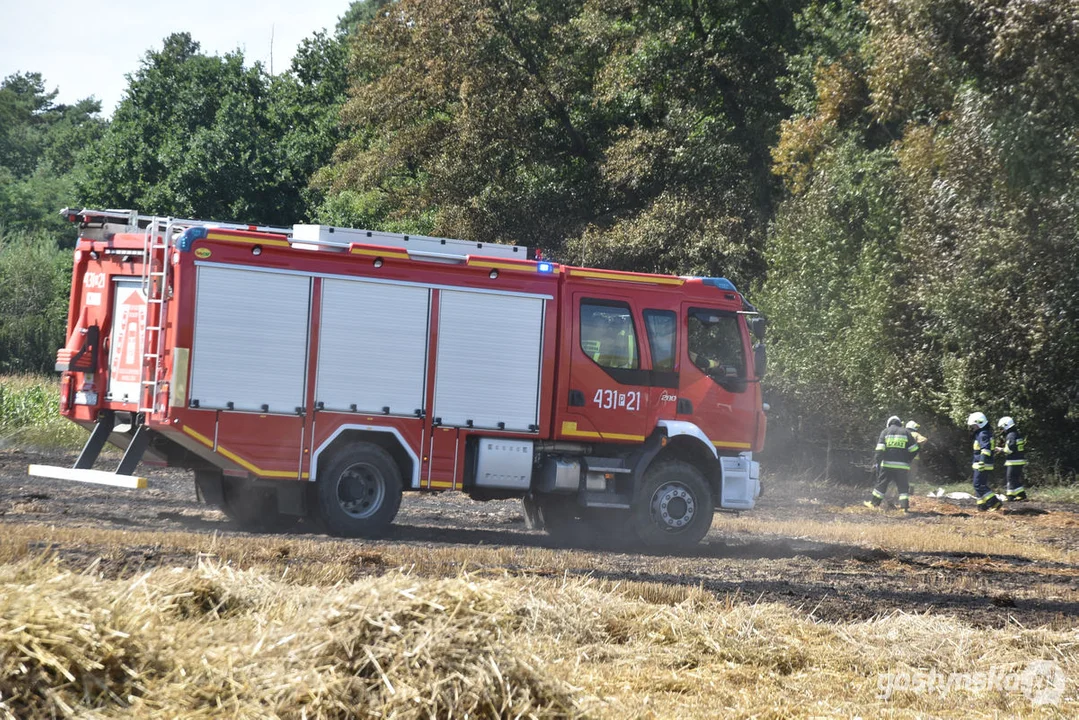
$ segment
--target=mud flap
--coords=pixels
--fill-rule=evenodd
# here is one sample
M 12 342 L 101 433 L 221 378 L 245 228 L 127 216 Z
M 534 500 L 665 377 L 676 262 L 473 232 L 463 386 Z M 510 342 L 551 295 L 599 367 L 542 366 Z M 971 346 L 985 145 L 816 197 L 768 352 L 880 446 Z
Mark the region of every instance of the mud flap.
M 195 483 L 197 499 L 208 505 L 219 507 L 224 503 L 223 484 L 222 473 L 219 471 L 213 471 L 195 470 Z
M 284 481 L 275 483 L 276 492 L 277 510 L 279 514 L 291 516 L 304 517 L 307 511 L 306 495 L 308 490 L 308 483 L 293 481 Z
M 635 501 L 640 488 L 643 484 L 644 475 L 654 459 L 665 446 L 667 438 L 666 432 L 658 427 L 635 452 L 627 458 L 626 465 L 632 468 L 633 487 L 632 491 L 631 504 Z

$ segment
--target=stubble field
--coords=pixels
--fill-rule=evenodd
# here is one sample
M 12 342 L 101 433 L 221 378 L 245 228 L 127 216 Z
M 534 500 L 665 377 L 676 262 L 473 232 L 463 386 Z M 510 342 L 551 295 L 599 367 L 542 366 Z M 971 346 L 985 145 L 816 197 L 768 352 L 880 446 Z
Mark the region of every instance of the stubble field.
M 393 532 L 381 541 L 337 541 L 303 527 L 283 536 L 236 532 L 219 511 L 197 503 L 189 474 L 151 470 L 151 489 L 132 491 L 28 478 L 29 463 L 70 464 L 69 457 L 45 457 L 8 449 L 0 452 L 0 717 L 537 717 L 1075 717 L 1079 710 L 1079 506 L 1035 501 L 992 514 L 977 514 L 970 504 L 915 496 L 911 516 L 863 508 L 852 489 L 770 477 L 755 512 L 717 516 L 705 543 L 688 553 L 657 555 L 612 542 L 575 547 L 526 529 L 517 502 L 478 503 L 458 494 L 407 495 Z

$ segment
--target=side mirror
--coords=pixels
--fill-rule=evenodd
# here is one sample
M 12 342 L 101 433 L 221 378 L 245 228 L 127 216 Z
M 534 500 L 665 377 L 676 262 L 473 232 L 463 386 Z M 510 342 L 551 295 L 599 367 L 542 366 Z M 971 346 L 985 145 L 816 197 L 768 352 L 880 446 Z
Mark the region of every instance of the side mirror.
M 767 368 L 767 358 L 766 347 L 763 341 L 756 343 L 753 348 L 754 362 L 754 371 L 756 378 L 760 379 L 765 376 Z
M 748 319 L 749 328 L 756 340 L 763 342 L 765 335 L 767 321 L 765 317 L 760 315 L 758 315 Z

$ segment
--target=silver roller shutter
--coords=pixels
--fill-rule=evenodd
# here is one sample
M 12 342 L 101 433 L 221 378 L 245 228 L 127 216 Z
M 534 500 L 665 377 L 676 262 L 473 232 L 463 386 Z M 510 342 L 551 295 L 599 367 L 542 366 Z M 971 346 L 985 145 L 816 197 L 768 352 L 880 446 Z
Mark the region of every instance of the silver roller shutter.
M 190 398 L 198 401 L 201 408 L 226 409 L 231 401 L 235 410 L 262 411 L 265 404 L 271 413 L 295 413 L 297 407 L 303 406 L 309 329 L 310 277 L 251 271 L 202 265 L 198 271 Z
M 387 406 L 392 414 L 412 414 L 415 410 L 424 408 L 424 398 L 429 317 L 429 290 L 423 287 L 382 284 L 332 279 L 323 280 L 316 399 L 328 410 L 349 411 L 354 404 L 357 411 L 380 412 Z
M 440 417 L 444 425 L 466 426 L 470 419 L 474 427 L 498 428 L 499 423 L 505 423 L 505 430 L 527 431 L 538 422 L 538 387 L 540 370 L 544 300 L 537 298 L 455 291 L 442 291 L 440 304 L 438 345 L 433 416 Z

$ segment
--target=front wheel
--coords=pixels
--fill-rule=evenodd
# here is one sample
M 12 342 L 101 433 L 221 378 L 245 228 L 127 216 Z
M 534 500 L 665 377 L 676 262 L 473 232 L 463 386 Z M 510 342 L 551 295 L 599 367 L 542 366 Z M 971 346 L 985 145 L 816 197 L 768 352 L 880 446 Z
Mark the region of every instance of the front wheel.
M 688 547 L 699 543 L 710 529 L 714 511 L 714 503 L 711 491 L 700 470 L 687 462 L 676 460 L 660 461 L 646 472 L 643 485 L 632 510 L 633 529 L 645 545 L 660 548 Z
M 329 464 L 325 475 L 321 472 L 315 487 L 317 519 L 329 534 L 347 537 L 378 537 L 385 532 L 397 514 L 401 502 L 403 485 L 400 470 L 393 458 L 383 448 L 371 443 L 362 442 L 351 446 L 338 453 Z

